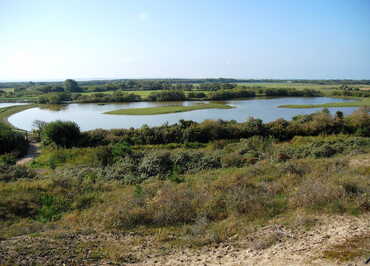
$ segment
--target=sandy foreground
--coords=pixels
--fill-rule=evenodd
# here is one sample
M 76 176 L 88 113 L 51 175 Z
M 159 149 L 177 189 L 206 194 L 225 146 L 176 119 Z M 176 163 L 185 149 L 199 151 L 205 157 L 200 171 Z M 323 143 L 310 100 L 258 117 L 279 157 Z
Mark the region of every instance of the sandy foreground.
M 150 238 L 138 240 L 134 234 L 125 234 L 98 233 L 84 234 L 65 232 L 53 237 L 43 234 L 34 236 L 30 235 L 20 236 L 8 239 L 0 239 L 0 265 L 138 265 L 166 265 L 170 266 L 185 265 L 279 265 L 344 265 L 348 266 L 363 265 L 370 255 L 370 215 L 364 215 L 359 217 L 349 216 L 335 216 L 321 217 L 316 225 L 307 230 L 297 229 L 287 229 L 283 225 L 275 224 L 264 227 L 245 238 L 231 239 L 226 242 L 196 249 L 171 249 L 164 252 L 152 245 Z M 346 246 L 352 239 L 362 239 L 360 243 L 356 248 L 361 250 L 362 254 L 345 261 L 333 258 L 329 260 L 325 258 L 325 251 L 332 250 L 342 252 L 336 245 Z M 110 260 L 97 256 L 96 250 L 104 246 L 107 252 L 115 252 L 115 256 L 121 256 L 119 264 L 115 259 Z M 272 235 L 275 240 L 273 244 L 260 240 Z
M 326 219 L 325 223 L 318 226 L 307 232 L 291 232 L 284 229 L 284 227 L 277 225 L 266 227 L 260 231 L 254 236 L 256 241 L 265 234 L 273 232 L 281 235 L 284 240 L 266 249 L 261 249 L 257 248 L 253 245 L 253 237 L 244 242 L 240 242 L 235 245 L 230 245 L 226 244 L 211 248 L 205 248 L 198 251 L 184 250 L 168 256 L 157 257 L 135 265 L 231 265 L 235 266 L 244 265 L 274 265 L 278 266 L 295 265 L 363 265 L 367 259 L 366 255 L 349 262 L 331 261 L 322 258 L 322 251 L 339 244 L 344 243 L 349 239 L 366 235 L 370 236 L 370 217 L 366 216 L 361 218 L 347 217 L 331 217 Z M 368 250 L 368 257 L 370 257 L 370 250 Z M 370 242 L 370 237 L 366 239 Z M 254 246 L 253 248 L 247 246 Z

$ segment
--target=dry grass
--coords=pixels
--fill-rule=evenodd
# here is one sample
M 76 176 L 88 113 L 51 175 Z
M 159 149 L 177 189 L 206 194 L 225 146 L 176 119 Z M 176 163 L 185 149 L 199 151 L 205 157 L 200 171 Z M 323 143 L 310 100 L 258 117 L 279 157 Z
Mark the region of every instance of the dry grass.
M 359 236 L 355 236 L 351 238 L 347 239 L 341 243 L 334 245 L 329 247 L 323 251 L 323 257 L 328 259 L 342 262 L 351 261 L 356 258 L 363 257 L 364 262 L 370 255 L 370 229 L 369 233 L 364 235 Z

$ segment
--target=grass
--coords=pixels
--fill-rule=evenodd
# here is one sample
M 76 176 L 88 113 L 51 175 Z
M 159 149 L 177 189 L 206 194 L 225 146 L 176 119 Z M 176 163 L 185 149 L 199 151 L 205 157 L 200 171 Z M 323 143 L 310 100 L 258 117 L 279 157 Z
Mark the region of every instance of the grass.
M 356 99 L 356 101 L 348 102 L 342 102 L 319 104 L 313 104 L 293 105 L 281 105 L 277 107 L 282 108 L 294 108 L 298 109 L 311 108 L 321 108 L 340 107 L 357 107 L 370 106 L 370 99 L 366 98 L 362 100 L 357 100 L 357 98 L 352 98 L 355 99 Z
M 144 108 L 122 109 L 112 111 L 104 113 L 106 114 L 125 115 L 153 115 L 164 114 L 173 113 L 186 112 L 195 110 L 212 109 L 229 109 L 233 108 L 232 106 L 224 104 L 220 104 L 210 103 L 208 104 L 199 104 L 191 106 L 168 106 L 154 107 Z
M 35 104 L 30 104 L 28 105 L 23 105 L 11 106 L 3 108 L 0 108 L 0 121 L 5 124 L 13 128 L 15 127 L 8 121 L 8 117 L 16 113 L 32 108 L 39 106 Z

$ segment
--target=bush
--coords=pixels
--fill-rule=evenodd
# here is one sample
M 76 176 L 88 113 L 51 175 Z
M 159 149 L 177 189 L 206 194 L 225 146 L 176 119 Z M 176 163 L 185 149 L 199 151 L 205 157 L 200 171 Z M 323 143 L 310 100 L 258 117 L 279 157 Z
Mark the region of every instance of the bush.
M 163 178 L 168 176 L 171 172 L 172 168 L 172 162 L 170 159 L 170 153 L 168 152 L 150 152 L 145 154 L 138 168 L 139 173 L 144 177 L 146 177 L 159 176 Z
M 18 157 L 23 155 L 27 153 L 28 145 L 28 141 L 23 134 L 14 131 L 8 127 L 0 123 L 0 155 L 7 153 L 13 153 L 15 157 Z
M 42 128 L 41 137 L 43 143 L 47 145 L 51 145 L 52 144 L 60 147 L 69 148 L 79 145 L 81 140 L 81 134 L 79 126 L 75 122 L 67 121 L 62 121 L 58 120 L 58 121 L 48 123 Z

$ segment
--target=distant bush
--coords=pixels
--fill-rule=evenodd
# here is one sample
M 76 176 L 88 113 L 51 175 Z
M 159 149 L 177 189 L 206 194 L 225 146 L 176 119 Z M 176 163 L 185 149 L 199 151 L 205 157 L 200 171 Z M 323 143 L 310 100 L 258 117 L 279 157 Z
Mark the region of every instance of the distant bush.
M 189 92 L 188 94 L 188 98 L 205 98 L 206 96 L 206 94 L 202 92 Z
M 84 103 L 88 103 L 119 102 L 136 102 L 141 100 L 141 96 L 136 94 L 123 92 L 124 91 L 115 91 L 111 94 L 104 93 L 84 94 L 80 94 L 75 100 L 78 102 Z
M 256 93 L 254 91 L 246 89 L 235 89 L 231 90 L 218 90 L 209 94 L 208 98 L 212 100 L 223 100 L 239 98 L 244 98 L 255 97 Z
M 267 96 L 276 96 L 287 97 L 285 96 L 292 97 L 315 97 L 322 96 L 321 92 L 319 91 L 314 90 L 310 89 L 299 90 L 292 88 L 275 88 L 273 89 L 266 89 L 264 90 L 264 94 Z
M 37 102 L 41 104 L 60 104 L 64 102 L 72 100 L 71 99 L 71 93 L 61 92 L 59 93 L 49 93 L 42 95 L 38 97 Z
M 154 92 L 149 95 L 148 98 L 151 101 L 181 101 L 186 99 L 186 97 L 183 91 L 172 90 L 170 91 L 166 91 Z

